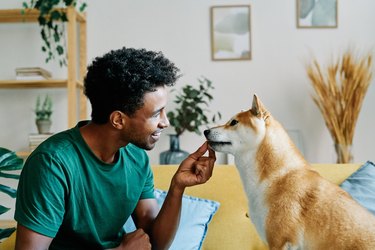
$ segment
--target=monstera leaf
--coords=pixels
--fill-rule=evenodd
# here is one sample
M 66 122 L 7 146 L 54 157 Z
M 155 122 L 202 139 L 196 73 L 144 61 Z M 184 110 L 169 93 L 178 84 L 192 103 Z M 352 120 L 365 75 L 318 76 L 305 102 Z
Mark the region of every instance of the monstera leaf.
M 7 149 L 3 148 L 0 147 L 0 177 L 6 178 L 19 179 L 19 174 L 6 173 L 9 171 L 20 170 L 23 166 L 23 159 L 18 157 L 15 153 Z M 16 196 L 16 189 L 14 189 L 8 186 L 0 184 L 0 191 L 8 195 L 13 198 L 17 197 Z M 15 228 L 7 228 L 3 229 L 0 229 L 0 239 L 2 239 L 6 237 L 9 237 L 15 230 Z M 5 207 L 1 205 L 0 206 L 0 214 L 7 212 L 10 208 Z

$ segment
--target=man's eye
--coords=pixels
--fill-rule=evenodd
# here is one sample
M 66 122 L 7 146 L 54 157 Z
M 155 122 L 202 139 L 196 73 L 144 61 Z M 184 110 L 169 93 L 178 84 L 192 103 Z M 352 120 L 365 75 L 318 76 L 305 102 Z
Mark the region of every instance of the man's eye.
M 233 120 L 230 122 L 230 126 L 234 126 L 239 122 L 237 120 Z

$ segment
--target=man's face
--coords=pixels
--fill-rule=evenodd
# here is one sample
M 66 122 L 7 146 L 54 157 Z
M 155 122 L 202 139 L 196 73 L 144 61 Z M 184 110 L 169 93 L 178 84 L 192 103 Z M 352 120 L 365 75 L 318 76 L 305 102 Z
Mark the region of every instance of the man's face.
M 165 107 L 167 103 L 167 92 L 166 87 L 159 87 L 153 92 L 149 92 L 144 95 L 144 106 L 140 109 L 135 112 L 135 114 L 130 117 L 127 117 L 125 126 L 126 132 L 127 137 L 129 142 L 139 147 L 144 149 L 149 150 L 153 149 L 156 143 L 159 139 L 163 129 L 169 126 L 169 122 L 166 114 Z

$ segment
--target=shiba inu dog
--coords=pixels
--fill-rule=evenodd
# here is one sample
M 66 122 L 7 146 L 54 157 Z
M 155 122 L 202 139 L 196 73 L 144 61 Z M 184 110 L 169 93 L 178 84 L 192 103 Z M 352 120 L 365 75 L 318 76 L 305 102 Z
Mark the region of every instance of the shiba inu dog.
M 248 199 L 250 217 L 263 241 L 267 243 L 270 249 L 316 249 L 322 250 L 333 249 L 337 250 L 348 249 L 375 249 L 375 216 L 356 202 L 342 189 L 321 177 L 318 173 L 312 170 L 280 124 L 266 109 L 256 95 L 254 95 L 251 109 L 237 114 L 224 125 L 205 130 L 204 133 L 210 145 L 215 151 L 229 153 L 234 155 L 235 163 L 241 177 L 242 183 Z

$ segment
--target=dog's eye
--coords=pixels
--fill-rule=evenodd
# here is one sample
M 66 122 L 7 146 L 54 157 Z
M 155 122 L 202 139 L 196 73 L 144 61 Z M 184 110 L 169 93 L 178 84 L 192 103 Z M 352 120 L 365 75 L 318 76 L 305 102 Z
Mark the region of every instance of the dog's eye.
M 237 120 L 233 120 L 230 122 L 230 126 L 234 126 L 239 122 Z

